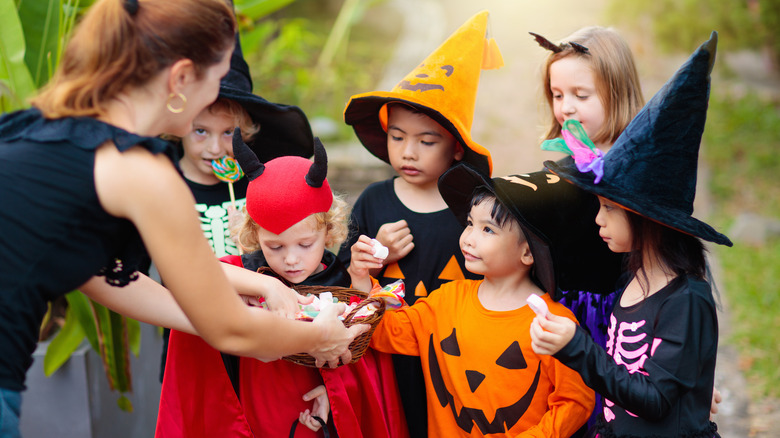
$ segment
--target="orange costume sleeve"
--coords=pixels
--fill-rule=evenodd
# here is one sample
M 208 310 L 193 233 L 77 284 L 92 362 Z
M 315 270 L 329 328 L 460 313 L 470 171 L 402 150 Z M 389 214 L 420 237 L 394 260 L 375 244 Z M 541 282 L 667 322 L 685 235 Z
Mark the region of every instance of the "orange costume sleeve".
M 576 373 L 549 356 L 536 356 L 531 347 L 529 327 L 535 315 L 527 306 L 509 311 L 500 312 L 484 309 L 476 294 L 481 281 L 463 280 L 448 283 L 410 307 L 386 313 L 373 335 L 371 346 L 379 351 L 421 356 L 428 395 L 429 436 L 511 436 L 568 437 L 579 429 L 587 420 L 594 406 L 594 394 Z M 571 312 L 545 295 L 545 300 L 553 313 L 575 320 Z

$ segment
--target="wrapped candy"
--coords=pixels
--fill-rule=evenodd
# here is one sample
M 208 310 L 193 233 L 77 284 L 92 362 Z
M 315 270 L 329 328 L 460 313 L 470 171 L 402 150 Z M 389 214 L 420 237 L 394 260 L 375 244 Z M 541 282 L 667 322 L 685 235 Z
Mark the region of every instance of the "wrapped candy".
M 369 295 L 371 297 L 375 297 L 382 298 L 389 307 L 397 309 L 406 305 L 404 300 L 405 294 L 405 286 L 403 280 L 398 280 L 383 287 L 376 285 Z

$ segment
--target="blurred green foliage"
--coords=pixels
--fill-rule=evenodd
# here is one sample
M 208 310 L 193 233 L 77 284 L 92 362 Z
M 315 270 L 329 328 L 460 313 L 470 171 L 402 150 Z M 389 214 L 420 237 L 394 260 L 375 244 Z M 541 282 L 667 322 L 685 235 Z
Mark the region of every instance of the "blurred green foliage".
M 383 2 L 375 0 L 343 1 L 327 1 L 299 0 L 269 16 L 258 20 L 240 19 L 242 46 L 253 77 L 254 92 L 271 101 L 299 105 L 309 117 L 324 116 L 333 120 L 340 129 L 339 136 L 344 139 L 353 137 L 352 129 L 341 121 L 344 107 L 351 95 L 373 90 L 381 77 L 386 63 L 392 54 L 393 42 L 397 36 L 397 29 L 377 26 L 372 19 Z M 326 46 L 330 49 L 324 59 L 320 56 Z
M 727 215 L 734 216 L 742 212 L 749 211 L 768 216 L 780 217 L 780 190 L 778 186 L 780 171 L 780 155 L 777 150 L 780 140 L 780 103 L 761 97 L 754 93 L 739 97 L 726 95 L 724 90 L 715 89 L 712 93 L 704 137 L 705 158 L 712 168 L 710 183 L 710 189 Z
M 720 33 L 719 50 L 752 49 L 768 49 L 776 65 L 780 59 L 780 35 L 778 31 L 780 24 L 780 0 L 662 0 L 635 2 L 612 0 L 607 9 L 607 15 L 611 20 L 624 22 L 628 20 L 632 25 L 652 34 L 659 47 L 670 52 L 681 47 L 697 47 L 704 36 L 715 29 Z
M 731 96 L 716 88 L 712 93 L 704 137 L 703 156 L 710 168 L 710 189 L 714 201 L 715 213 L 713 223 L 722 230 L 740 213 L 750 212 L 773 218 L 780 218 L 780 156 L 777 152 L 780 141 L 780 103 L 754 94 Z M 780 332 L 780 238 L 774 238 L 755 247 L 737 241 L 732 248 L 720 247 L 714 248 L 723 268 L 723 282 L 732 314 L 733 337 L 723 340 L 736 346 L 740 352 L 743 366 L 750 383 L 751 390 L 758 396 L 780 397 L 780 350 L 777 346 L 777 336 Z

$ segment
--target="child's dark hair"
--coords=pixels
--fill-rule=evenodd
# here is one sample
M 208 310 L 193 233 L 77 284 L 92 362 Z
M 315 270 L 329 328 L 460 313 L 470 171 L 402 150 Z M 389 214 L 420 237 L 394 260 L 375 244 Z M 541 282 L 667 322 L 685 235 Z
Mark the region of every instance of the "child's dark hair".
M 481 204 L 483 201 L 490 200 L 494 201 L 491 213 L 491 218 L 496 221 L 499 226 L 503 227 L 510 218 L 514 219 L 509 211 L 497 198 L 495 194 L 485 187 L 479 187 L 474 190 L 469 207 L 469 210 L 475 206 Z
M 494 193 L 485 187 L 479 187 L 474 190 L 469 207 L 469 210 L 475 206 L 480 204 L 485 201 L 493 201 L 493 206 L 491 212 L 491 217 L 502 229 L 506 224 L 510 224 L 510 228 L 514 226 L 519 227 L 521 240 L 525 240 L 525 233 L 517 220 L 508 208 L 498 199 Z
M 628 270 L 635 274 L 644 273 L 644 283 L 647 284 L 647 276 L 643 269 L 643 257 L 645 248 L 651 248 L 653 255 L 666 272 L 678 276 L 690 275 L 705 280 L 706 270 L 705 249 L 700 239 L 669 227 L 632 212 L 626 211 L 628 222 L 631 228 L 633 239 L 632 246 L 634 250 L 628 254 L 626 261 Z

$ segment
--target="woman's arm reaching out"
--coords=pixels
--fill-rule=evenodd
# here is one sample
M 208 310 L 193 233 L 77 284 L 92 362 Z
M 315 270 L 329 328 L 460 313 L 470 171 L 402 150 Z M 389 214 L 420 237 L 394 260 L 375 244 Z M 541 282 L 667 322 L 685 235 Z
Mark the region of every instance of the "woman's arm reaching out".
M 121 153 L 110 143 L 97 150 L 95 168 L 95 184 L 101 204 L 109 214 L 130 219 L 138 229 L 151 256 L 167 287 L 200 336 L 220 351 L 240 355 L 267 359 L 295 353 L 306 352 L 317 358 L 319 363 L 327 361 L 333 364 L 342 356 L 342 360 L 349 357 L 348 344 L 359 334 L 367 330 L 368 326 L 362 325 L 346 329 L 331 311 L 311 323 L 285 319 L 264 311 L 246 306 L 228 281 L 222 268 L 210 249 L 199 225 L 191 193 L 166 157 L 152 154 L 139 147 Z

